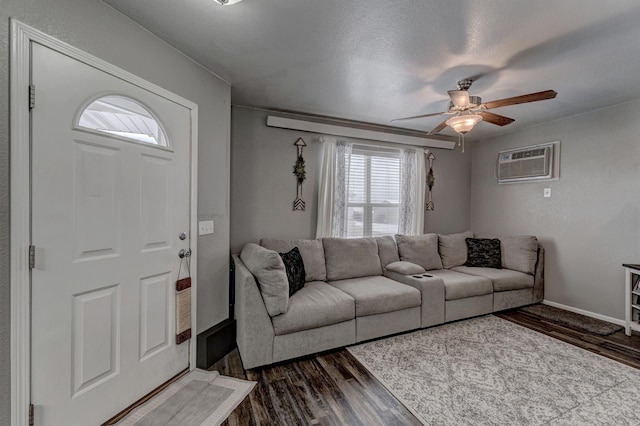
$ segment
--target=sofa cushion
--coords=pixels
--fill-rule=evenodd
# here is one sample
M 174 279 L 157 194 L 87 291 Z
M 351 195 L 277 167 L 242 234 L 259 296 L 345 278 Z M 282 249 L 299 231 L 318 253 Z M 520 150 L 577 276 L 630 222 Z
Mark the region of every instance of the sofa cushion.
M 346 293 L 355 299 L 355 308 L 356 316 L 362 316 L 373 315 L 421 306 L 421 295 L 420 291 L 414 288 L 382 276 L 370 276 L 330 282 L 329 284 Z
M 466 238 L 467 252 L 467 260 L 464 265 L 472 267 L 485 267 L 502 269 L 501 247 L 500 240 L 496 238 L 492 239 L 472 238 Z
M 502 263 L 504 268 L 510 269 L 532 275 L 534 276 L 537 257 L 538 242 L 536 236 L 532 236 L 522 235 L 524 236 L 502 237 L 500 239 L 502 246 Z
M 332 281 L 360 277 L 378 275 L 382 275 L 382 267 L 379 259 L 377 241 L 373 238 L 358 238 L 354 239 L 336 238 L 323 238 L 322 242 L 324 247 L 326 264 L 327 280 Z
M 240 254 L 240 258 L 247 268 L 256 278 L 266 309 L 270 316 L 274 317 L 287 311 L 289 296 L 288 282 L 284 264 L 280 256 L 276 251 L 270 250 L 253 243 L 249 243 L 244 246 Z
M 387 265 L 385 268 L 388 271 L 395 272 L 404 275 L 421 274 L 427 271 L 421 266 L 410 262 L 402 261 L 398 261 Z
M 480 234 L 479 237 L 486 238 L 499 238 L 501 242 L 502 262 L 502 267 L 522 272 L 527 274 L 534 275 L 537 261 L 538 240 L 535 236 L 527 235 L 518 236 L 498 237 L 490 235 Z
M 479 296 L 493 293 L 493 285 L 491 280 L 484 277 L 465 274 L 456 271 L 443 269 L 444 270 L 428 271 L 432 275 L 443 279 L 445 287 L 445 300 L 453 300 L 466 298 L 475 296 Z
M 266 238 L 260 240 L 260 245 L 266 248 L 280 252 L 286 252 L 296 247 L 299 249 L 305 266 L 305 281 L 326 281 L 326 273 L 324 251 L 322 241 L 317 239 L 270 239 Z
M 289 307 L 286 313 L 273 317 L 272 321 L 276 335 L 282 335 L 334 324 L 353 319 L 355 315 L 355 301 L 351 296 L 324 282 L 317 281 L 307 283 L 304 287 L 289 298 Z
M 446 235 L 438 234 L 438 249 L 442 262 L 443 268 L 449 269 L 453 267 L 464 265 L 467 259 L 467 249 L 466 238 L 473 238 L 474 234 L 470 231 L 465 231 L 467 232 Z
M 392 236 L 385 236 L 381 237 L 375 237 L 378 245 L 378 252 L 381 264 L 383 268 L 389 264 L 400 260 L 396 243 Z
M 289 296 L 292 296 L 295 292 L 304 287 L 305 281 L 305 270 L 303 261 L 298 248 L 295 247 L 286 253 L 279 253 L 282 259 L 284 264 L 289 286 Z
M 499 269 L 479 267 L 472 267 L 462 266 L 460 267 L 453 268 L 454 271 L 484 277 L 490 279 L 493 284 L 493 291 L 496 292 L 521 289 L 530 288 L 534 287 L 534 276 L 517 271 L 508 269 Z
M 419 265 L 427 270 L 438 269 L 442 269 L 442 262 L 438 250 L 438 238 L 437 234 L 427 234 L 414 236 L 402 235 L 397 234 L 395 237 L 397 243 L 400 260 L 414 263 Z

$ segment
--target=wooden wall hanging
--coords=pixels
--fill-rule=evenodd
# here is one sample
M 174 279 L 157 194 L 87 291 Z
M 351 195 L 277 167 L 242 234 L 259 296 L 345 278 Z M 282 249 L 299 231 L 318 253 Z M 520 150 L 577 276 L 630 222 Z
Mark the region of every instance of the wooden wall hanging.
M 433 153 L 429 153 L 427 157 L 429 164 L 429 170 L 427 176 L 426 182 L 428 187 L 428 197 L 426 203 L 426 211 L 433 211 L 435 207 L 434 203 L 432 199 L 432 189 L 434 185 L 435 181 L 433 170 L 433 160 L 435 160 L 435 157 Z
M 297 181 L 297 194 L 293 204 L 293 209 L 294 211 L 298 210 L 303 211 L 305 210 L 305 202 L 302 198 L 302 184 L 306 177 L 305 166 L 305 162 L 303 156 L 303 148 L 306 144 L 301 137 L 294 143 L 297 148 L 297 160 L 293 168 L 293 173 L 296 177 Z

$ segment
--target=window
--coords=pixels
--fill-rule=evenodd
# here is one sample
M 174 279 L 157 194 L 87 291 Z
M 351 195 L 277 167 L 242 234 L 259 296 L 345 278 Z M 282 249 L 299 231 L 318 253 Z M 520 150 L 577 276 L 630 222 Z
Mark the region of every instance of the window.
M 397 234 L 418 235 L 423 233 L 426 170 L 425 165 L 425 150 L 419 147 L 407 147 L 397 148 L 382 146 L 360 144 L 329 138 L 323 138 L 322 159 L 318 189 L 318 206 L 316 238 L 331 237 L 353 238 L 370 237 Z
M 108 134 L 135 141 L 159 146 L 168 147 L 168 143 L 166 135 L 160 124 L 149 110 L 133 99 L 122 96 L 110 95 L 96 99 L 82 111 L 77 124 L 81 128 Z
M 351 154 L 347 154 L 346 162 L 349 166 L 345 171 L 346 177 L 345 181 L 347 198 L 346 203 L 346 237 L 351 238 L 390 235 L 398 233 L 400 202 L 400 188 L 401 174 L 400 151 L 391 149 L 375 148 L 354 145 Z

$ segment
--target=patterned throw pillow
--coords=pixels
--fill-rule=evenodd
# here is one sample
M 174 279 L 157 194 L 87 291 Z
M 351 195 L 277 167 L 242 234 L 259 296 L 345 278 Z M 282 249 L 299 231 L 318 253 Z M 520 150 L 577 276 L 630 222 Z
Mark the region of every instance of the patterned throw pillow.
M 500 240 L 496 238 L 492 239 L 474 238 L 466 238 L 467 252 L 467 260 L 464 266 L 475 267 L 487 267 L 491 268 L 502 269 L 501 252 Z
M 305 270 L 303 261 L 298 247 L 295 247 L 286 253 L 279 253 L 282 258 L 284 264 L 289 285 L 289 296 L 292 296 L 295 292 L 304 287 L 305 283 Z

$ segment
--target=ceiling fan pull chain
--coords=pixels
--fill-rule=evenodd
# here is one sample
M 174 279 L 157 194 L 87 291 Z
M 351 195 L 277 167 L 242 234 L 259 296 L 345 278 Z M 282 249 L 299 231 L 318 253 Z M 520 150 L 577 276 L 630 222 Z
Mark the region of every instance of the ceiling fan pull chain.
M 458 146 L 461 147 L 461 153 L 464 153 L 465 151 L 465 147 L 464 143 L 465 141 L 464 137 L 464 133 L 459 133 L 458 136 Z

